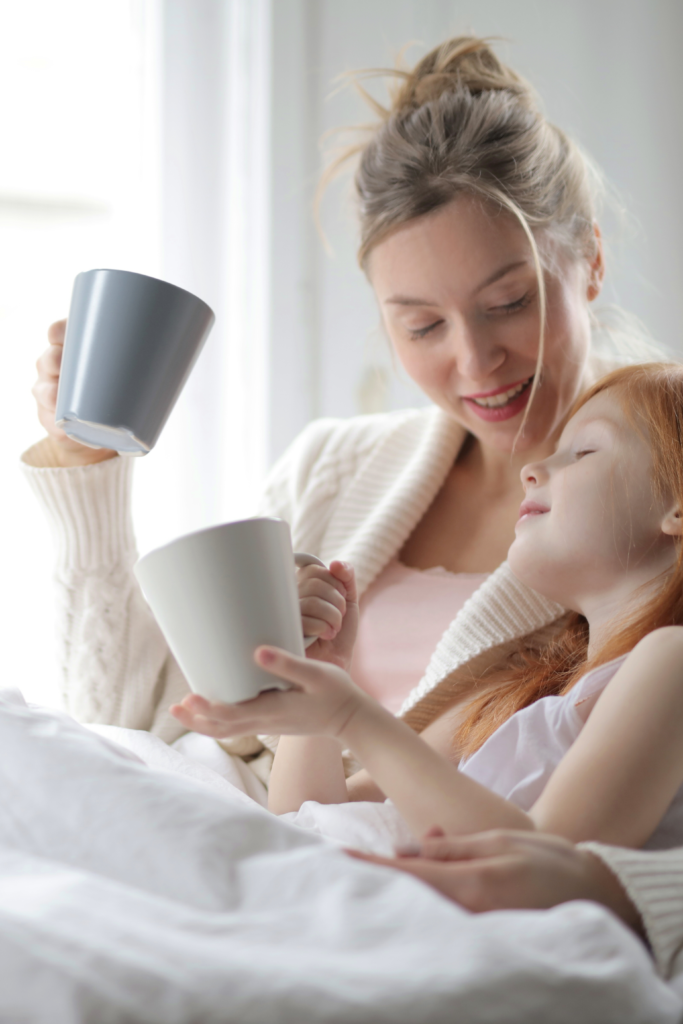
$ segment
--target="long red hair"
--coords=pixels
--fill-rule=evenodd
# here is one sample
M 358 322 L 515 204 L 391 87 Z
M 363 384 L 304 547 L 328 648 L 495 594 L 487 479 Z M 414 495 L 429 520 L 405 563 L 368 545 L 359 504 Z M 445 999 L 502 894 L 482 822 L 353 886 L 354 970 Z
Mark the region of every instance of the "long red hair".
M 539 647 L 537 641 L 522 640 L 516 650 L 506 652 L 504 662 L 489 666 L 489 685 L 484 693 L 470 701 L 454 737 L 454 747 L 461 756 L 471 756 L 499 726 L 516 712 L 545 696 L 566 694 L 586 672 L 627 653 L 649 632 L 667 625 L 683 625 L 683 545 L 679 544 L 675 565 L 661 577 L 661 585 L 637 612 L 617 626 L 611 636 L 591 658 L 587 659 L 588 627 L 585 618 L 575 613 L 568 614 L 556 638 Z M 653 457 L 653 490 L 658 499 L 668 496 L 683 509 L 683 365 L 672 363 L 649 363 L 620 368 L 602 378 L 577 401 L 570 415 L 574 414 L 595 395 L 608 390 L 614 393 L 630 423 L 647 441 Z M 463 676 L 455 673 L 407 714 L 406 719 L 418 732 L 459 700 L 463 693 Z

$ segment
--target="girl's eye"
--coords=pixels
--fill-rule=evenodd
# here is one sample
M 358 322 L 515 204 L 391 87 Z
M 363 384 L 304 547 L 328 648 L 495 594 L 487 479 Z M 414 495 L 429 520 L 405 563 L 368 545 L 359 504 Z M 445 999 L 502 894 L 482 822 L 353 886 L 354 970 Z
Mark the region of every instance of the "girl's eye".
M 526 307 L 531 301 L 533 297 L 533 291 L 528 291 L 520 298 L 510 303 L 498 306 L 492 307 L 490 312 L 496 315 L 513 313 Z
M 575 452 L 576 458 L 581 458 L 586 455 L 594 453 L 594 450 L 588 449 L 584 450 L 582 450 Z
M 424 337 L 442 323 L 442 320 L 437 320 L 423 328 L 415 329 L 408 328 L 408 332 L 411 338 L 416 340 Z

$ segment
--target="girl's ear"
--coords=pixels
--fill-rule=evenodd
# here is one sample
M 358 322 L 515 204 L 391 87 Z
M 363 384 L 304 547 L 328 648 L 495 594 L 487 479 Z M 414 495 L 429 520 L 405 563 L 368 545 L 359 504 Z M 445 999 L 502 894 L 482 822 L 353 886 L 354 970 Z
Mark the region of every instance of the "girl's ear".
M 673 508 L 666 516 L 662 522 L 662 533 L 672 536 L 683 536 L 683 515 L 680 509 Z

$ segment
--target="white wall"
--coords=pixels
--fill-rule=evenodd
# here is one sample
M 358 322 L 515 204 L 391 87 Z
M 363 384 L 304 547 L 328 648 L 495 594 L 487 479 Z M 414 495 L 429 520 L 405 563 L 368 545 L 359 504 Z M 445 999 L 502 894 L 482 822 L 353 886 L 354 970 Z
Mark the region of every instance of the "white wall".
M 416 59 L 445 37 L 464 31 L 506 37 L 498 52 L 536 85 L 549 117 L 574 136 L 593 155 L 623 199 L 632 219 L 624 230 L 608 215 L 605 221 L 610 260 L 605 295 L 639 316 L 657 339 L 683 354 L 683 243 L 683 200 L 679 176 L 683 158 L 683 120 L 679 114 L 683 90 L 683 67 L 677 54 L 683 34 L 683 4 L 678 0 L 571 0 L 330 0 L 274 0 L 279 29 L 274 32 L 273 121 L 273 167 L 288 169 L 288 185 L 273 192 L 273 230 L 282 243 L 273 249 L 273 301 L 280 311 L 271 342 L 275 358 L 286 360 L 298 387 L 281 392 L 271 426 L 271 456 L 279 453 L 309 415 L 352 415 L 364 407 L 396 407 L 422 400 L 412 387 L 393 378 L 383 396 L 380 379 L 390 365 L 372 294 L 355 262 L 355 233 L 347 185 L 332 185 L 323 205 L 323 223 L 335 256 L 329 257 L 311 227 L 317 141 L 329 128 L 368 120 L 368 109 L 348 90 L 329 97 L 335 77 L 349 69 L 392 65 L 396 53 L 408 42 L 417 41 L 407 56 Z

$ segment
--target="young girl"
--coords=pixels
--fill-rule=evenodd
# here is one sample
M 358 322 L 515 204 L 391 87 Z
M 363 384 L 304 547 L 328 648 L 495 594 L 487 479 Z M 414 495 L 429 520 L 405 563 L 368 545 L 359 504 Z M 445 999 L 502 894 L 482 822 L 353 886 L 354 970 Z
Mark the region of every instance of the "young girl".
M 282 734 L 273 770 L 269 806 L 278 813 L 296 809 L 307 799 L 327 803 L 389 797 L 416 836 L 435 826 L 452 835 L 497 828 L 538 829 L 576 841 L 592 839 L 624 846 L 672 846 L 683 842 L 683 643 L 683 449 L 683 367 L 671 363 L 624 367 L 601 380 L 578 402 L 553 455 L 521 470 L 525 496 L 508 558 L 518 579 L 572 611 L 557 638 L 541 650 L 523 649 L 483 679 L 477 696 L 460 706 L 457 685 L 428 713 L 420 735 L 356 687 L 347 675 L 357 620 L 353 572 L 344 563 L 332 563 L 329 571 L 305 569 L 300 589 L 306 632 L 320 636 L 305 660 L 271 648 L 259 648 L 255 657 L 266 670 L 293 684 L 289 692 L 271 691 L 238 706 L 212 704 L 194 694 L 171 710 L 186 727 L 218 737 L 257 732 Z M 366 769 L 347 783 L 342 766 L 342 748 L 349 747 Z

